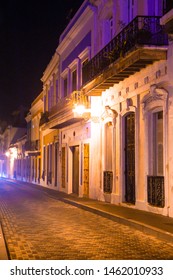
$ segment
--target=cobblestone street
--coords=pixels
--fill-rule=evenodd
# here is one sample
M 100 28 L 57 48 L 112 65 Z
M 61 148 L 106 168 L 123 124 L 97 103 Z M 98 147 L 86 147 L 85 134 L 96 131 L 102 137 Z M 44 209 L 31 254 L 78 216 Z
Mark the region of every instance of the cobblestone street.
M 32 187 L 19 185 L 1 181 L 0 184 L 0 217 L 9 253 L 10 259 L 26 260 L 70 260 L 80 260 L 103 259 L 101 260 L 122 259 L 173 259 L 173 245 L 169 243 L 143 233 L 100 216 L 89 212 L 79 208 L 54 199 L 48 196 L 44 190 L 39 190 Z

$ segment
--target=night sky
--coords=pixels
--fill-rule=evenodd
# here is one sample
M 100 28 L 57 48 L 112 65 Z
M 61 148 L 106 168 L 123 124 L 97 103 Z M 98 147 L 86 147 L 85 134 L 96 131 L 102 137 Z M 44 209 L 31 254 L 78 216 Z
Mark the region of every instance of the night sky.
M 42 90 L 42 83 L 40 80 L 58 45 L 60 35 L 66 27 L 70 18 L 81 5 L 84 0 L 51 0 L 47 2 L 36 0 L 23 1 L 17 0 L 7 0 L 1 2 L 0 9 L 0 120 L 7 120 L 13 111 L 17 110 L 21 105 L 30 107 L 32 101 L 39 95 Z

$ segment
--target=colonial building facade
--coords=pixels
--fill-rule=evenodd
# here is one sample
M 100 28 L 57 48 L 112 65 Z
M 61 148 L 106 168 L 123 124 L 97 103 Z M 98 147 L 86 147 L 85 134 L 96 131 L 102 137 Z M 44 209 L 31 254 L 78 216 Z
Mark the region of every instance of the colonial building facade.
M 60 37 L 58 46 L 42 77 L 43 87 L 43 113 L 39 122 L 40 152 L 39 170 L 41 174 L 37 182 L 44 186 L 68 193 L 73 193 L 82 197 L 87 197 L 173 217 L 173 104 L 173 94 L 172 63 L 173 57 L 172 32 L 173 6 L 172 1 L 118 0 L 85 0 Z
M 59 59 L 55 66 L 56 71 L 51 72 L 52 62 L 45 71 L 50 74 L 49 81 L 49 88 L 45 94 L 45 106 L 48 116 L 47 120 L 41 128 L 43 134 L 52 133 L 56 139 L 56 146 L 53 139 L 49 138 L 48 148 L 45 141 L 43 162 L 48 166 L 44 176 L 51 177 L 47 174 L 60 178 L 46 184 L 68 193 L 75 193 L 80 196 L 88 196 L 92 198 L 136 208 L 172 216 L 171 170 L 169 166 L 170 162 L 170 150 L 171 134 L 170 119 L 172 107 L 170 106 L 172 82 L 170 78 L 171 72 L 171 43 L 163 27 L 160 23 L 161 17 L 167 10 L 169 2 L 159 1 L 139 1 L 97 1 L 85 1 L 62 34 L 55 55 Z M 56 75 L 56 85 L 52 91 L 53 79 Z M 43 80 L 46 89 L 47 80 L 44 73 Z
M 42 146 L 40 130 L 40 120 L 43 114 L 43 92 L 41 92 L 32 103 L 29 111 L 25 119 L 27 124 L 27 135 L 25 145 L 25 157 L 26 175 L 24 179 L 29 182 L 36 183 L 40 184 L 41 176 L 41 156 Z
M 85 116 L 72 110 L 82 103 L 88 110 L 90 106 L 88 97 L 83 95 L 81 91 L 82 81 L 82 67 L 90 58 L 92 34 L 91 30 L 94 23 L 93 12 L 89 5 L 88 1 L 85 1 L 81 8 L 74 17 L 60 37 L 59 44 L 53 57 L 46 69 L 42 77 L 44 93 L 44 114 L 40 124 L 40 129 L 42 134 L 43 144 L 42 173 L 43 171 L 42 184 L 48 187 L 52 187 L 68 193 L 75 193 L 80 196 L 89 195 L 89 146 L 91 134 L 91 122 L 89 118 L 89 114 L 85 112 Z

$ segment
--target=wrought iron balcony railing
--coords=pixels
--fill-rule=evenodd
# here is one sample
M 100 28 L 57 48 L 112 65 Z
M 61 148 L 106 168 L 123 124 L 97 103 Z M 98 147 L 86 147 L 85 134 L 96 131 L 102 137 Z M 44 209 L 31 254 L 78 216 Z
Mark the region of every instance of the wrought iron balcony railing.
M 148 203 L 154 206 L 163 208 L 165 204 L 165 200 L 164 185 L 164 177 L 162 176 L 148 176 L 147 181 L 148 199 Z
M 83 67 L 82 71 L 83 79 L 83 86 L 99 75 L 105 70 L 113 63 L 117 60 L 124 57 L 124 56 L 135 48 L 135 46 L 145 45 L 152 46 L 163 46 L 168 44 L 167 34 L 164 33 L 163 28 L 160 24 L 160 17 L 144 16 L 138 16 L 131 22 L 116 36 L 95 56 L 87 63 Z
M 172 9 L 173 9 L 173 1 L 171 0 L 165 0 L 167 1 L 162 1 L 164 2 L 163 5 L 163 15 L 167 13 Z
M 74 107 L 79 105 L 83 105 L 86 108 L 90 108 L 90 104 L 88 98 L 88 96 L 84 95 L 82 91 L 73 91 L 71 95 L 72 105 Z
M 70 98 L 69 96 L 69 98 L 65 97 L 65 98 L 60 99 L 57 104 L 52 107 L 49 111 L 48 113 L 50 118 L 51 117 L 59 112 L 66 107 L 67 107 L 69 106 L 71 101 Z
M 90 108 L 90 105 L 88 97 L 84 95 L 81 91 L 73 91 L 72 93 L 58 101 L 58 103 L 54 106 L 51 109 L 48 114 L 49 114 L 50 118 L 51 117 L 57 113 L 59 113 L 63 110 L 64 114 L 66 112 L 65 109 L 65 108 L 70 110 L 71 112 L 75 105 L 83 105 L 87 108 Z M 62 116 L 62 113 L 61 114 Z
M 90 117 L 88 112 L 90 108 L 90 99 L 86 96 L 84 95 L 82 91 L 73 91 L 72 93 L 65 97 L 59 100 L 55 106 L 53 106 L 47 113 L 49 114 L 45 122 L 45 118 L 41 123 L 42 126 L 44 120 L 44 123 L 48 123 L 49 128 L 58 129 L 73 124 L 82 120 L 86 120 Z

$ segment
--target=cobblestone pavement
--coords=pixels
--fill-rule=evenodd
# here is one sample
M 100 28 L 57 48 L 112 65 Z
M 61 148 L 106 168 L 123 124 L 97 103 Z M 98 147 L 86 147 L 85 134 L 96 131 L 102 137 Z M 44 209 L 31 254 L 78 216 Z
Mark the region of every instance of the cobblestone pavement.
M 28 187 L 1 181 L 0 184 L 0 219 L 2 223 L 4 233 L 11 259 L 26 260 L 81 260 L 96 260 L 100 259 L 104 260 L 121 259 L 144 259 L 173 259 L 173 244 L 165 242 L 124 225 L 119 224 L 115 222 L 65 203 L 51 198 L 43 191 Z

